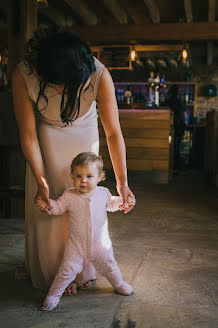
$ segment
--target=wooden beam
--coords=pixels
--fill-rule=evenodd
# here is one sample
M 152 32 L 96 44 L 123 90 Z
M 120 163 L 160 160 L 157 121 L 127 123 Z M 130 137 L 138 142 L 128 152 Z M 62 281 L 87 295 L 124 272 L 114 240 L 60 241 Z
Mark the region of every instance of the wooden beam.
M 146 15 L 147 11 L 147 9 L 143 1 L 137 1 L 137 6 L 135 2 L 136 1 L 128 0 L 119 0 L 120 5 L 124 8 L 127 13 L 128 16 L 131 20 L 132 21 L 128 23 L 139 24 L 151 23 L 149 22 L 151 21 L 149 16 L 149 15 L 150 14 Z
M 210 22 L 214 22 L 215 20 L 215 14 L 216 4 L 216 0 L 208 0 L 209 2 L 208 17 L 208 21 Z
M 79 17 L 81 17 L 82 20 L 84 24 L 91 25 L 95 25 L 98 23 L 98 19 L 94 12 L 90 10 L 84 1 L 82 0 L 77 1 L 73 0 L 64 0 Z
M 73 25 L 75 23 L 71 17 L 70 18 L 66 17 L 56 9 L 52 7 L 49 4 L 49 7 L 45 8 L 39 8 L 38 10 L 40 14 L 46 17 L 50 20 L 55 24 L 63 27 L 67 26 L 69 27 Z
M 153 52 L 172 51 L 183 51 L 181 50 L 185 47 L 184 46 L 183 44 L 166 44 L 152 45 L 148 45 L 134 44 L 134 50 L 138 52 Z M 99 52 L 101 48 L 108 48 L 104 45 L 99 45 L 97 46 L 93 45 L 89 48 L 93 51 L 91 52 Z M 108 47 L 125 47 L 129 47 L 129 45 L 109 45 Z
M 144 0 L 145 3 L 148 9 L 151 19 L 153 23 L 160 23 L 160 14 L 158 6 L 156 2 L 156 0 Z
M 122 8 L 117 0 L 104 0 L 104 3 L 105 5 L 116 19 L 120 24 L 128 24 L 128 16 L 125 10 Z
M 143 45 L 135 44 L 134 47 L 135 51 L 142 52 L 146 51 L 151 52 L 153 52 L 158 51 L 156 52 L 165 51 L 181 51 L 183 49 L 184 45 L 180 44 L 168 44 L 150 45 Z
M 193 21 L 192 8 L 192 0 L 184 0 L 184 7 L 186 15 L 186 19 L 187 23 L 191 23 Z
M 198 23 L 174 23 L 164 24 L 166 23 L 159 24 L 129 25 L 131 24 L 123 25 L 101 25 L 85 27 L 75 27 L 74 30 L 77 33 L 85 40 L 91 44 L 97 45 L 98 44 L 126 44 L 138 42 L 169 41 L 180 41 L 203 40 L 218 40 L 218 22 L 211 23 L 207 22 L 200 22 Z

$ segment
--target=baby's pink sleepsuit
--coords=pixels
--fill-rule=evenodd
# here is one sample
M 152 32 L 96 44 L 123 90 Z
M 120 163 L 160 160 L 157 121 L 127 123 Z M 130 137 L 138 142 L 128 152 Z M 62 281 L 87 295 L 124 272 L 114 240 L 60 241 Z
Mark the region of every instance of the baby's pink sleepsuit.
M 101 275 L 105 276 L 118 293 L 129 296 L 132 292 L 132 287 L 122 280 L 122 276 L 118 266 L 114 258 L 112 244 L 109 236 L 108 229 L 107 211 L 117 211 L 122 203 L 121 197 L 117 196 L 112 196 L 107 188 L 97 186 L 92 196 L 88 198 L 73 188 L 66 190 L 57 201 L 52 201 L 52 207 L 51 211 L 52 215 L 60 215 L 67 211 L 69 214 L 69 224 L 70 228 L 69 239 L 66 246 L 63 259 L 56 276 L 51 286 L 47 296 L 43 304 L 51 309 L 57 305 L 66 287 L 75 279 L 76 275 L 82 271 L 84 264 L 90 261 Z

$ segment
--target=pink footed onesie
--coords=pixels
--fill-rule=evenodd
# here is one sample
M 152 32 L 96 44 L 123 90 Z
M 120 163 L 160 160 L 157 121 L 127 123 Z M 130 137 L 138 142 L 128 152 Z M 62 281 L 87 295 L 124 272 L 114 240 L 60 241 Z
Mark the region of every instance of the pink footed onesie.
M 112 196 L 107 188 L 101 187 L 96 187 L 93 195 L 89 198 L 79 192 L 74 188 L 66 190 L 57 201 L 52 201 L 53 208 L 51 210 L 52 215 L 61 215 L 68 210 L 69 216 L 69 224 L 70 228 L 69 239 L 66 246 L 64 256 L 57 274 L 43 303 L 43 305 L 46 309 L 51 310 L 58 304 L 61 296 L 66 288 L 82 270 L 84 265 L 90 261 L 101 275 L 105 276 L 114 288 L 116 292 L 125 295 L 132 295 L 132 287 L 122 280 L 122 276 L 118 266 L 114 258 L 112 244 L 109 236 L 108 227 L 107 211 L 117 211 L 122 203 L 121 197 L 117 196 Z M 81 283 L 77 281 L 78 285 Z

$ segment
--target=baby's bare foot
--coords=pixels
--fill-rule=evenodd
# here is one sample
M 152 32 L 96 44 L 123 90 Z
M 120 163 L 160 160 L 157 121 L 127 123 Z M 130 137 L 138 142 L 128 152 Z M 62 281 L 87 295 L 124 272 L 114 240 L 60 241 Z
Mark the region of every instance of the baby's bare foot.
M 78 288 L 82 289 L 87 289 L 92 287 L 92 281 L 91 280 L 86 282 Z
M 71 283 L 70 283 L 68 287 L 65 289 L 64 294 L 65 295 L 73 295 L 77 294 L 77 284 L 73 282 Z M 88 281 L 78 287 L 81 289 L 87 289 L 92 287 L 92 281 L 90 280 Z
M 77 287 L 76 283 L 73 282 L 65 289 L 64 294 L 65 295 L 73 295 L 77 294 Z

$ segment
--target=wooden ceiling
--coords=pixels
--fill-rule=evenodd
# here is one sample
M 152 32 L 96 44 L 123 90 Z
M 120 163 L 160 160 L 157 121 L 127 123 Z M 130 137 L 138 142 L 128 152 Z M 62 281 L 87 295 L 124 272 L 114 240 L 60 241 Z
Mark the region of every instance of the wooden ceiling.
M 59 17 L 63 16 L 72 18 L 72 25 L 78 25 L 80 26 L 105 24 L 109 25 L 118 24 L 133 24 L 140 25 L 150 23 L 158 23 L 197 22 L 205 22 L 218 20 L 218 6 L 216 6 L 216 0 L 133 0 L 81 0 L 77 1 L 73 0 L 48 0 L 48 7 L 45 9 L 39 9 L 39 21 L 43 14 L 45 18 L 56 24 L 57 21 L 51 15 L 52 11 Z
M 143 43 L 150 42 L 202 40 L 218 40 L 218 0 L 115 0 L 48 0 L 48 6 L 44 8 L 38 8 L 38 24 L 58 25 L 70 28 L 78 33 L 87 41 L 91 44 L 121 44 L 139 42 Z M 7 40 L 7 20 L 8 4 L 10 0 L 0 0 L 0 40 Z

